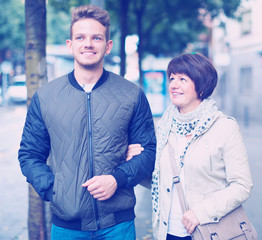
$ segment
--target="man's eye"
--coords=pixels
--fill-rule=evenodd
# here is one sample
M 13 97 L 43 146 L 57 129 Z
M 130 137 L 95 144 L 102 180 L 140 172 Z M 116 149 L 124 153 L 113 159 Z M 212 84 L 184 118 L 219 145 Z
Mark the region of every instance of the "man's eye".
M 100 37 L 95 37 L 94 39 L 97 41 L 101 41 L 103 39 Z
M 81 41 L 82 39 L 83 41 L 83 37 L 79 36 L 74 39 Z

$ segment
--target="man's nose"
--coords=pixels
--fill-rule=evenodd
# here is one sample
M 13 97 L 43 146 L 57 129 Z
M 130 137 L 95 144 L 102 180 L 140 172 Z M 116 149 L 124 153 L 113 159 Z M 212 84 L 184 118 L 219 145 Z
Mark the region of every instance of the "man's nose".
M 86 38 L 84 44 L 85 42 L 85 47 L 93 47 L 93 42 L 91 38 Z

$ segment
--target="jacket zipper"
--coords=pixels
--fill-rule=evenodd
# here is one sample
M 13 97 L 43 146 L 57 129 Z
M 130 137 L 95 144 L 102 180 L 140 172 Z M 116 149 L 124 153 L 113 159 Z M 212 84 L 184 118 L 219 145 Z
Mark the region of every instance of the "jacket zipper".
M 94 175 L 93 166 L 93 161 L 92 144 L 92 132 L 91 115 L 91 92 L 89 92 L 87 93 L 88 105 L 88 127 L 89 145 L 89 154 L 90 167 L 90 171 L 91 179 Z M 101 228 L 100 225 L 99 217 L 98 213 L 98 209 L 96 199 L 92 198 L 94 209 L 94 213 L 97 226 L 98 230 Z

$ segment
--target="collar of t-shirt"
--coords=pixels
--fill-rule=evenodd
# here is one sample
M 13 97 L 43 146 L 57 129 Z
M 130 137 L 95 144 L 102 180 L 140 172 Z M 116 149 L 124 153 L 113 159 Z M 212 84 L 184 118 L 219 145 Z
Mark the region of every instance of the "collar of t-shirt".
M 96 83 L 92 83 L 90 84 L 84 84 L 80 86 L 86 91 L 84 92 L 91 92 L 95 84 Z
M 91 90 L 93 90 L 99 87 L 104 84 L 107 80 L 109 76 L 109 72 L 104 69 L 103 68 L 103 73 L 99 80 L 97 82 L 92 88 L 94 88 Z M 69 81 L 72 85 L 73 86 L 78 89 L 84 91 L 84 90 L 76 80 L 74 74 L 74 70 L 68 74 L 68 77 Z

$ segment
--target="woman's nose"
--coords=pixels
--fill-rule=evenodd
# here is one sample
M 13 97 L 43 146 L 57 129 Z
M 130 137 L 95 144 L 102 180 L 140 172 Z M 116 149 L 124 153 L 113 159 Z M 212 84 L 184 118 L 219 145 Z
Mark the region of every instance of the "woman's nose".
M 178 88 L 178 80 L 177 82 L 174 78 L 170 83 L 170 87 L 173 88 Z

